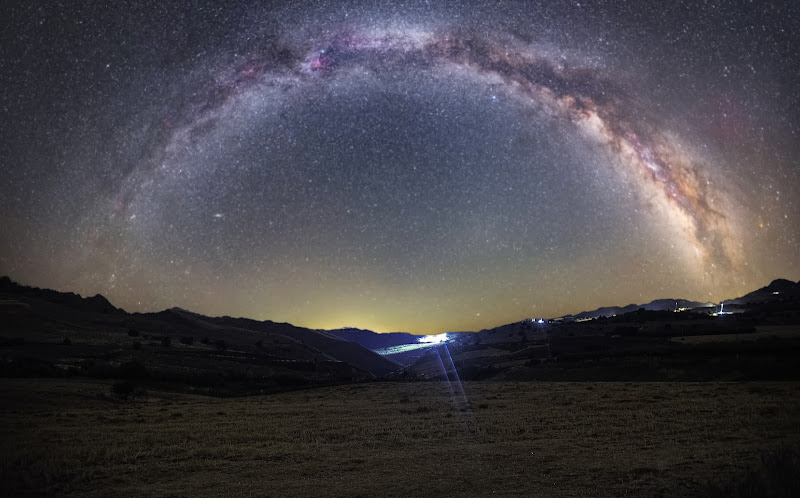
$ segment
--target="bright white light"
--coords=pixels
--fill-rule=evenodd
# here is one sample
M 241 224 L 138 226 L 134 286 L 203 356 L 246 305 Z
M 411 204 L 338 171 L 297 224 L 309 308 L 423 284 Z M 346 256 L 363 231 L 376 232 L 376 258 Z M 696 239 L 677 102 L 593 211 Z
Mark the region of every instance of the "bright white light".
M 539 319 L 538 322 L 539 324 L 543 324 L 544 322 L 544 320 L 543 319 Z
M 418 339 L 418 343 L 430 343 L 432 344 L 446 342 L 448 339 L 446 332 L 442 334 L 424 336 Z

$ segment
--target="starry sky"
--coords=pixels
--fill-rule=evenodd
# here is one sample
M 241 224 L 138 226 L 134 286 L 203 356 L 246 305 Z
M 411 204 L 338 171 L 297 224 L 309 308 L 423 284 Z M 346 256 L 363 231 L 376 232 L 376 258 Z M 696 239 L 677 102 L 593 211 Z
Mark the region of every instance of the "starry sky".
M 744 294 L 778 277 L 800 280 L 800 9 L 795 2 L 608 1 L 516 2 L 253 2 L 231 1 L 8 2 L 0 14 L 0 272 L 21 283 L 90 295 L 100 293 L 126 311 L 156 311 L 175 306 L 206 314 L 270 319 L 313 328 L 353 327 L 419 333 L 483 329 L 531 317 L 551 317 L 609 305 L 622 305 L 672 297 L 714 302 Z

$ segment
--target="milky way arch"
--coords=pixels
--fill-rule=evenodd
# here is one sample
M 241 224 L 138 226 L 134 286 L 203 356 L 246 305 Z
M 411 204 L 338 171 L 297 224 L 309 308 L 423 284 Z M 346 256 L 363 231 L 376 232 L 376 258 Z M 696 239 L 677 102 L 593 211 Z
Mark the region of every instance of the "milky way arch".
M 501 87 L 541 113 L 571 122 L 592 142 L 599 144 L 609 153 L 618 173 L 628 177 L 651 206 L 655 223 L 673 228 L 699 265 L 719 264 L 733 269 L 742 263 L 733 224 L 716 203 L 724 194 L 716 191 L 700 161 L 694 157 L 669 132 L 649 123 L 626 92 L 599 69 L 557 58 L 513 38 L 483 37 L 458 31 L 440 33 L 405 30 L 362 31 L 342 30 L 299 48 L 294 44 L 275 44 L 252 53 L 245 62 L 224 68 L 190 98 L 163 118 L 150 150 L 150 157 L 133 167 L 115 202 L 114 213 L 122 220 L 137 195 L 151 183 L 154 175 L 170 175 L 176 158 L 187 148 L 213 131 L 239 107 L 266 91 L 285 97 L 315 85 L 322 85 L 354 70 L 381 72 L 435 71 L 449 68 L 458 69 L 480 82 Z

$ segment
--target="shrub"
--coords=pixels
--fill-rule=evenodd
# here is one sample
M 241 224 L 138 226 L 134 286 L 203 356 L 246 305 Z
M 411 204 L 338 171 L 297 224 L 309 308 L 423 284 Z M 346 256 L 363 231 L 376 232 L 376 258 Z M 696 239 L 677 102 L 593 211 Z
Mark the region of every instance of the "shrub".
M 171 338 L 167 336 L 166 336 L 162 338 L 161 343 L 162 346 L 167 347 L 171 346 Z
M 215 341 L 215 346 L 218 350 L 223 351 L 227 349 L 227 345 L 226 345 L 225 341 L 220 339 Z
M 204 344 L 209 344 L 209 342 L 210 342 L 208 337 L 204 337 L 201 339 L 201 343 Z
M 128 331 L 128 335 L 132 337 L 136 337 L 139 336 L 139 332 L 138 331 L 133 329 L 129 329 Z
M 62 342 L 62 344 L 68 346 L 72 344 L 72 341 L 67 337 L 65 337 Z
M 134 341 L 132 345 L 133 349 L 136 350 L 140 350 L 141 348 L 141 342 L 139 341 Z
M 261 340 L 259 340 L 255 342 L 255 346 L 260 349 L 264 348 L 263 347 L 263 341 Z
M 130 397 L 131 398 L 135 398 L 136 391 L 135 387 L 132 383 L 125 381 L 117 382 L 113 384 L 111 389 L 113 394 L 121 399 L 126 400 Z
M 192 345 L 194 341 L 194 338 L 191 336 L 183 336 L 185 337 L 181 337 L 180 342 L 183 344 L 188 345 Z
M 143 363 L 136 359 L 130 360 L 132 361 L 125 362 L 120 365 L 120 376 L 125 379 L 138 379 L 143 378 L 147 376 L 147 372 L 145 367 Z

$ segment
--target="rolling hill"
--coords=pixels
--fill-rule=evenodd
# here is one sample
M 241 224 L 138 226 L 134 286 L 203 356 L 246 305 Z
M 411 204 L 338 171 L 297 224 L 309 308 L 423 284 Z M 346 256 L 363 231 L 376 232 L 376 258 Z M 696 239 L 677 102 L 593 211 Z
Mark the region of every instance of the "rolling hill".
M 273 390 L 281 384 L 301 386 L 310 383 L 347 381 L 382 377 L 400 368 L 398 364 L 356 343 L 346 341 L 334 335 L 289 324 L 228 317 L 209 317 L 177 308 L 154 313 L 129 313 L 115 307 L 100 295 L 84 298 L 74 294 L 22 286 L 3 276 L 0 281 L 0 350 L 8 360 L 1 366 L 6 376 L 28 375 L 32 373 L 65 374 L 76 373 L 115 377 L 122 365 L 137 363 L 148 378 L 208 386 L 226 385 L 233 381 L 263 390 Z

